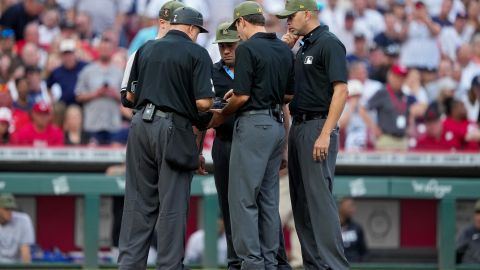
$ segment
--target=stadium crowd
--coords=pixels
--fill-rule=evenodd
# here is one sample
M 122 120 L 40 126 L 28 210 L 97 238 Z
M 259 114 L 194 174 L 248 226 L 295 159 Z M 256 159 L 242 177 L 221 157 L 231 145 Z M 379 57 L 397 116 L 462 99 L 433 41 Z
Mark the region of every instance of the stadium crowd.
M 476 0 L 327 0 L 318 2 L 321 9 L 321 20 L 346 46 L 350 74 L 348 103 L 340 121 L 342 146 L 347 150 L 381 149 L 464 150 L 478 150 L 480 138 L 480 25 L 480 1 Z M 127 58 L 146 41 L 155 37 L 157 30 L 158 9 L 166 0 L 114 0 L 108 1 L 80 0 L 1 0 L 0 6 L 0 145 L 60 146 L 65 145 L 124 145 L 126 141 L 131 111 L 121 106 L 119 90 Z M 186 4 L 199 10 L 204 14 L 209 29 L 213 30 L 221 22 L 229 19 L 230 12 L 241 0 L 220 1 L 210 0 L 183 0 Z M 277 33 L 279 39 L 287 30 L 285 24 L 272 15 L 283 7 L 283 0 L 259 0 L 267 13 L 267 30 Z M 212 44 L 214 30 L 205 35 L 197 42 L 208 49 L 214 63 L 220 59 L 218 48 Z

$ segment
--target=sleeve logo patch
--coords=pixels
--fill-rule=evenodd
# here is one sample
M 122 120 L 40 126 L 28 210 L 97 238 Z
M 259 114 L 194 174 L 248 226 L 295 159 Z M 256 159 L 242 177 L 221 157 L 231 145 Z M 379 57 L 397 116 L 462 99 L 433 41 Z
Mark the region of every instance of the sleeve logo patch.
M 313 62 L 314 57 L 312 56 L 306 56 L 304 60 L 304 64 L 310 65 L 314 63 Z

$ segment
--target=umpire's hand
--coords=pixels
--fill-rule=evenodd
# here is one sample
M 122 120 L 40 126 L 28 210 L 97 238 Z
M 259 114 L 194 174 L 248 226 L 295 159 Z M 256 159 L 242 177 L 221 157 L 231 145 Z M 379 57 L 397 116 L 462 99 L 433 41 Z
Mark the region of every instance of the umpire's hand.
M 203 155 L 201 153 L 199 156 L 199 167 L 196 172 L 197 174 L 202 175 L 207 175 L 208 173 L 205 167 L 205 159 Z
M 326 133 L 321 133 L 320 135 L 315 142 L 313 149 L 313 160 L 316 161 L 323 161 L 327 159 L 328 152 L 330 141 L 330 134 Z

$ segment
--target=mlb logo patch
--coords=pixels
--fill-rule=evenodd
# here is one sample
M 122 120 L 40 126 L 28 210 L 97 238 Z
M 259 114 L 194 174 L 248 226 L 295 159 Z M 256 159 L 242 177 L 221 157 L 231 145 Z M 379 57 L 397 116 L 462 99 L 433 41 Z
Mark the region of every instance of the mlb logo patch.
M 304 64 L 308 64 L 309 65 L 313 64 L 313 58 L 314 60 L 313 56 L 307 56 L 306 58 L 305 56 Z

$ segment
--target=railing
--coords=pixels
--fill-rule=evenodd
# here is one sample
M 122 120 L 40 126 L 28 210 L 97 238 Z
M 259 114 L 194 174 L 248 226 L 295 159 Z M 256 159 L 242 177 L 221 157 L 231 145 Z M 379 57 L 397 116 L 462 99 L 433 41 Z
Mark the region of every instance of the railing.
M 477 199 L 480 194 L 480 178 L 447 178 L 405 177 L 339 176 L 335 179 L 334 194 L 340 196 L 351 196 L 359 198 L 385 198 L 396 199 L 407 198 L 438 199 L 438 264 L 361 264 L 353 265 L 353 269 L 439 269 L 443 270 L 466 269 L 480 269 L 480 266 L 455 266 L 455 259 L 455 204 L 457 199 Z M 0 192 L 9 192 L 20 195 L 62 195 L 83 196 L 85 205 L 84 248 L 85 260 L 83 265 L 84 269 L 93 269 L 98 267 L 97 253 L 98 249 L 98 236 L 100 196 L 123 195 L 126 180 L 122 177 L 108 177 L 101 174 L 64 174 L 0 173 Z M 192 185 L 192 196 L 202 196 L 203 218 L 205 233 L 205 250 L 203 266 L 210 268 L 217 266 L 216 244 L 217 240 L 216 223 L 218 207 L 213 177 L 195 176 Z M 65 268 L 65 264 L 60 266 Z

